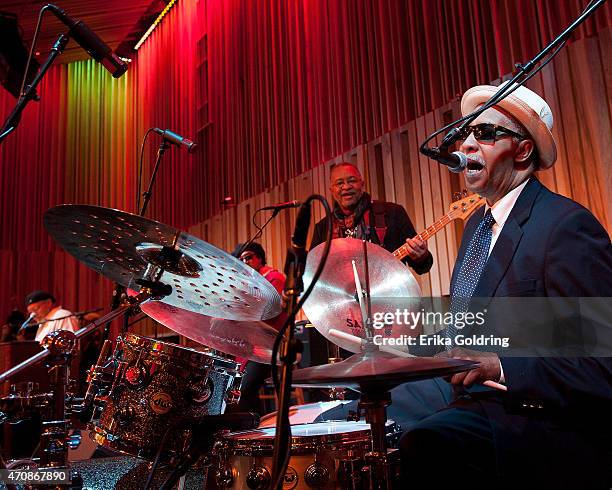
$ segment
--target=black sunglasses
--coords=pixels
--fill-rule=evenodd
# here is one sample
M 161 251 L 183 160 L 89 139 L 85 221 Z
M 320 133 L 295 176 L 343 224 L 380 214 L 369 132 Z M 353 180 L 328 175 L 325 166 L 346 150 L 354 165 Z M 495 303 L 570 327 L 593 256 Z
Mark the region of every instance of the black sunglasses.
M 526 137 L 516 132 L 502 126 L 496 125 L 489 123 L 483 123 L 472 126 L 464 127 L 459 133 L 457 139 L 458 142 L 463 142 L 473 133 L 476 140 L 483 143 L 494 143 L 501 136 L 506 135 L 515 137 L 520 141 L 526 139 Z

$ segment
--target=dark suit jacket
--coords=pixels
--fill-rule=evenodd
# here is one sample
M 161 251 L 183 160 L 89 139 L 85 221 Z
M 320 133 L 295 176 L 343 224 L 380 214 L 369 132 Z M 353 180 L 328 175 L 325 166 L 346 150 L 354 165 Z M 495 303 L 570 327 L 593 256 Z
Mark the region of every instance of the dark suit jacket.
M 388 251 L 393 252 L 403 244 L 407 238 L 413 238 L 417 234 L 411 221 L 403 207 L 397 204 L 388 202 L 378 202 L 382 208 L 385 219 L 385 225 L 387 229 L 384 239 L 384 243 L 380 244 L 377 234 L 374 232 L 371 233 L 372 243 L 380 245 Z M 325 241 L 327 234 L 327 218 L 324 218 L 315 225 L 311 245 L 311 249 Z M 404 260 L 417 274 L 423 274 L 429 271 L 433 264 L 433 258 L 429 251 L 426 259 L 417 263 L 408 257 Z
M 612 297 L 612 248 L 608 234 L 589 211 L 575 202 L 550 191 L 533 176 L 520 195 L 506 222 L 486 264 L 472 297 L 485 298 L 517 296 L 558 297 Z M 610 434 L 612 406 L 612 358 L 501 357 L 501 361 L 508 392 L 497 396 L 495 403 L 482 404 L 492 422 L 503 470 L 512 471 L 512 463 L 523 457 L 517 448 L 549 441 L 558 446 L 566 445 L 565 451 L 576 451 L 583 463 L 593 455 L 590 450 L 596 446 L 594 440 L 606 433 Z M 467 222 L 451 281 L 451 292 L 471 237 L 484 212 L 481 208 Z

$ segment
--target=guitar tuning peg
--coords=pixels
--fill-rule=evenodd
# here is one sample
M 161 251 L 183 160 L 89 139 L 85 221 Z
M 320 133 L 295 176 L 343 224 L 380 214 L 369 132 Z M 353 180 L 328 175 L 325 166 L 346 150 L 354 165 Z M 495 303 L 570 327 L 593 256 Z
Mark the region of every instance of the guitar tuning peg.
M 461 199 L 461 193 L 459 192 L 454 192 L 452 197 L 453 199 L 453 201 L 457 201 Z
M 468 195 L 468 191 L 465 189 L 463 189 L 461 194 L 462 194 L 463 197 L 467 197 Z

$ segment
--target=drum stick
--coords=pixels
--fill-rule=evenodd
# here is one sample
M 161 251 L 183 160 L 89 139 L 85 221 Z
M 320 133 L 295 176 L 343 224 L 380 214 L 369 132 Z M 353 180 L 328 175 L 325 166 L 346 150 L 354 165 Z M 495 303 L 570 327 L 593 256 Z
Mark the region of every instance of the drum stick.
M 336 329 L 330 329 L 328 332 L 330 336 L 334 337 L 361 345 L 365 340 L 361 338 Z M 414 355 L 385 345 L 378 346 L 381 351 L 392 353 L 400 357 L 415 357 Z M 507 386 L 500 383 L 488 380 L 481 384 L 485 386 L 502 391 L 507 391 Z

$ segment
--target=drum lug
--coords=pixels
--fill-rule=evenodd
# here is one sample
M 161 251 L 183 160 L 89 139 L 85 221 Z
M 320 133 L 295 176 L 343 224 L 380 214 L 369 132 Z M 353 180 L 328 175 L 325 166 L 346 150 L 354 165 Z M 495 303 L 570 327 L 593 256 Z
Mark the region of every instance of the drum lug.
M 358 410 L 349 410 L 347 416 L 346 420 L 349 422 L 353 421 L 357 422 L 361 420 L 361 416 L 359 408 Z
M 240 402 L 241 391 L 242 373 L 236 373 L 232 381 L 230 389 L 226 392 L 225 401 L 227 405 L 236 405 Z
M 324 487 L 329 481 L 330 477 L 330 473 L 328 469 L 324 465 L 317 463 L 312 463 L 306 470 L 304 474 L 304 479 L 306 483 L 310 487 L 317 488 Z
M 215 475 L 216 482 L 219 487 L 225 488 L 229 488 L 233 486 L 234 480 L 232 470 L 226 467 L 218 469 Z
M 131 422 L 134 416 L 134 411 L 131 407 L 127 406 L 122 408 L 117 412 L 116 416 L 117 420 L 120 425 L 124 426 Z
M 247 485 L 250 489 L 255 490 L 259 490 L 268 489 L 271 484 L 271 477 L 268 469 L 262 466 L 253 466 L 247 475 L 246 480 Z
M 348 459 L 344 460 L 340 460 L 338 470 L 338 478 L 341 488 L 353 489 L 368 488 L 362 485 L 363 479 L 362 471 L 364 467 L 364 461 L 361 459 Z

